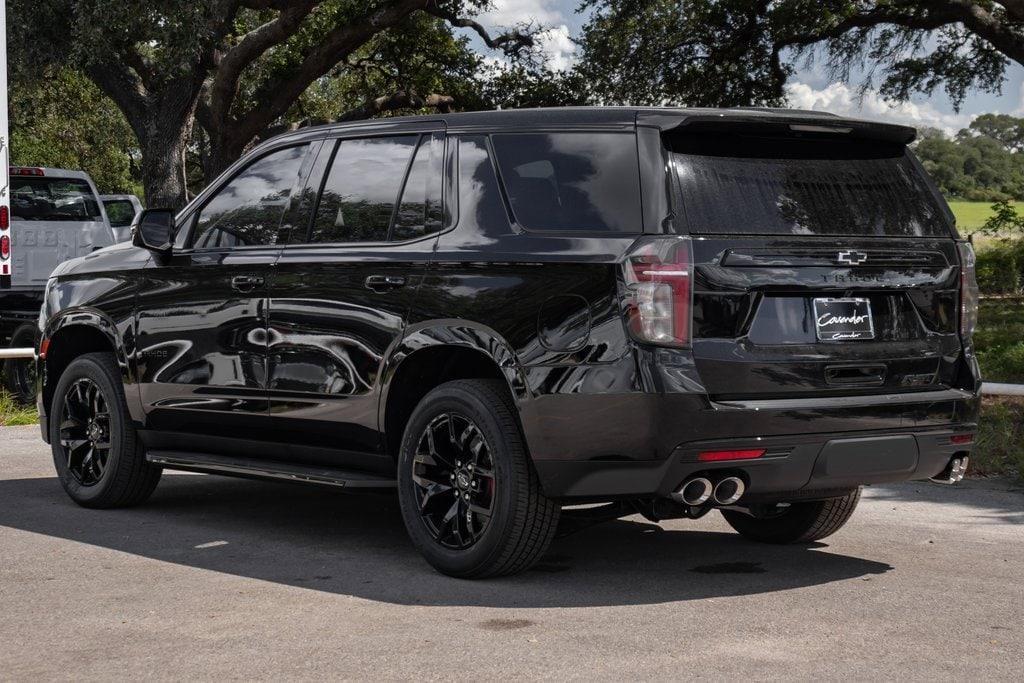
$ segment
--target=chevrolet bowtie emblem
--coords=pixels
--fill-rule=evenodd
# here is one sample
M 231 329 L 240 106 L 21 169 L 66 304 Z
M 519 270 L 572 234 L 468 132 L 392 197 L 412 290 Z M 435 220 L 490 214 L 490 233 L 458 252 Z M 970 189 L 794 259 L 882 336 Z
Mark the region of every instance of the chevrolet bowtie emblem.
M 853 250 L 849 250 L 847 251 L 839 251 L 837 258 L 837 262 L 841 264 L 852 265 L 858 265 L 865 262 L 868 257 L 866 253 Z

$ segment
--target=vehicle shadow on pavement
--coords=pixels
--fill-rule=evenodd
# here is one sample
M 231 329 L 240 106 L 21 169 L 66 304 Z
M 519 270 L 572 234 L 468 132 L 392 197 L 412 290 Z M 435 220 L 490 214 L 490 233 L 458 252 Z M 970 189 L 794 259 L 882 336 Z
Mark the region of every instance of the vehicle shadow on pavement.
M 0 480 L 0 525 L 162 561 L 266 581 L 397 604 L 505 607 L 567 607 L 648 604 L 779 591 L 880 574 L 893 569 L 889 564 L 822 551 L 822 543 L 812 547 L 775 547 L 750 543 L 731 533 L 668 530 L 633 518 L 597 525 L 557 540 L 539 566 L 522 575 L 486 581 L 462 581 L 440 575 L 425 564 L 408 540 L 394 495 L 347 495 L 331 489 L 182 474 L 166 474 L 150 502 L 134 509 L 100 511 L 78 508 L 64 494 L 55 478 Z

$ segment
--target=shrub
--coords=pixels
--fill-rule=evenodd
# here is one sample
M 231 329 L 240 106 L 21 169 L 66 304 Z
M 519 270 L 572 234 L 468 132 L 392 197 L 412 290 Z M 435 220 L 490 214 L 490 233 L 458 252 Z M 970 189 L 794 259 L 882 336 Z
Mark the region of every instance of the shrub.
M 982 293 L 987 295 L 1012 294 L 1019 292 L 1021 281 L 1021 264 L 1018 259 L 1020 250 L 1016 245 L 1011 246 L 1000 242 L 977 253 L 977 275 L 978 283 Z

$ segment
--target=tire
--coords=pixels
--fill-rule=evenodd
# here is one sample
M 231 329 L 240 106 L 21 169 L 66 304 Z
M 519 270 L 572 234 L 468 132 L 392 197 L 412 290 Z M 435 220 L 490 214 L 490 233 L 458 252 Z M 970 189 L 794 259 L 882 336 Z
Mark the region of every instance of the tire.
M 461 578 L 483 578 L 518 573 L 531 567 L 546 551 L 555 535 L 561 507 L 543 495 L 505 388 L 500 382 L 485 380 L 457 380 L 440 385 L 425 396 L 416 407 L 406 427 L 399 456 L 398 471 L 399 497 L 403 519 L 413 544 L 433 567 L 444 574 Z M 478 462 L 475 470 L 469 466 L 465 460 Z M 476 512 L 489 506 L 489 516 Z
M 811 501 L 791 504 L 787 510 L 780 515 L 760 517 L 733 510 L 721 510 L 722 515 L 729 524 L 744 537 L 754 541 L 777 544 L 808 543 L 822 539 L 833 534 L 846 524 L 855 510 L 860 499 L 861 489 L 857 488 L 844 496 L 821 501 Z
M 25 404 L 34 402 L 36 389 L 34 360 L 30 359 L 12 359 L 4 362 L 3 369 L 3 385 L 16 401 Z M 37 348 L 37 328 L 31 324 L 24 324 L 16 328 L 9 343 L 10 348 L 25 347 Z
M 154 492 L 163 469 L 146 462 L 144 449 L 128 414 L 121 373 L 112 356 L 106 353 L 88 353 L 69 364 L 56 384 L 49 417 L 49 432 L 55 467 L 62 486 L 71 499 L 81 506 L 89 508 L 111 508 L 132 506 L 142 503 Z M 98 436 L 90 431 L 95 423 Z M 80 444 L 72 450 L 66 446 Z

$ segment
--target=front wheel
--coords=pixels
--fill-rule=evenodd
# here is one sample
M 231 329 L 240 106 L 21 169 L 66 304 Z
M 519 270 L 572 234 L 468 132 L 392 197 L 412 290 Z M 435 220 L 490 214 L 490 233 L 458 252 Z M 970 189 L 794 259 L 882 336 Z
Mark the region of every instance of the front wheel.
M 128 414 L 120 372 L 113 357 L 104 353 L 89 353 L 78 358 L 68 365 L 55 387 L 49 418 L 49 432 L 55 467 L 60 481 L 67 494 L 78 504 L 90 508 L 107 508 L 131 506 L 145 501 L 155 489 L 161 476 L 161 469 L 145 461 L 145 452 Z
M 745 537 L 754 541 L 777 544 L 807 543 L 819 540 L 835 533 L 850 519 L 860 499 L 861 489 L 856 488 L 844 496 L 825 500 L 793 503 L 788 505 L 754 506 L 748 512 L 722 509 L 721 513 L 730 526 Z
M 544 554 L 554 536 L 561 508 L 542 494 L 538 478 L 529 460 L 519 428 L 501 383 L 482 380 L 459 380 L 443 384 L 430 392 L 417 406 L 406 427 L 398 464 L 399 498 L 404 521 L 414 545 L 435 568 L 448 575 L 464 578 L 480 578 L 517 573 L 528 568 Z

